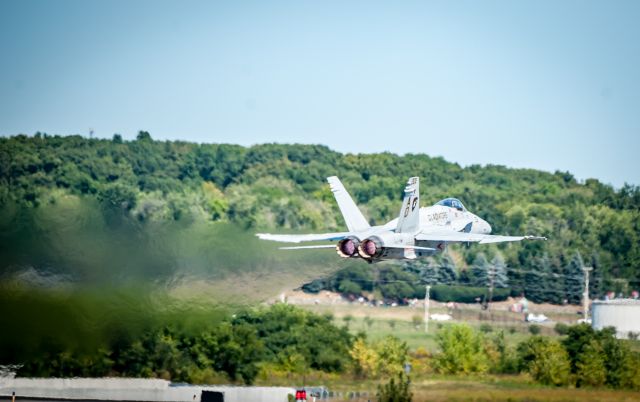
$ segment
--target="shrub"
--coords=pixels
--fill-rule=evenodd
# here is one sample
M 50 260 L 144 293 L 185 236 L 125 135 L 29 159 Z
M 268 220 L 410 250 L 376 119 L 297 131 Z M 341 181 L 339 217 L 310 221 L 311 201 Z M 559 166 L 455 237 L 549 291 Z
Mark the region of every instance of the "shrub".
M 638 388 L 640 379 L 633 376 L 638 374 L 638 366 L 640 366 L 640 359 L 637 354 L 632 353 L 627 344 L 617 339 L 612 334 L 606 338 L 600 341 L 605 356 L 604 359 L 607 379 L 606 380 L 607 385 L 617 388 Z
M 431 286 L 431 297 L 435 300 L 442 302 L 448 302 L 450 301 L 462 303 L 475 303 L 477 298 L 486 300 L 489 297 L 487 288 L 481 287 L 457 286 L 439 285 Z M 510 289 L 504 288 L 495 288 L 492 299 L 494 301 L 502 301 L 507 299 L 510 294 Z
M 628 376 L 624 385 L 627 388 L 634 389 L 632 390 L 640 391 L 640 353 L 635 352 L 628 355 L 628 358 L 625 360 L 628 371 Z
M 486 345 L 486 350 L 490 360 L 491 360 L 491 371 L 494 373 L 517 373 L 517 359 L 513 349 L 509 348 L 505 340 L 504 331 L 501 330 L 492 337 L 491 342 Z
M 493 327 L 489 324 L 488 323 L 484 323 L 480 325 L 479 330 L 484 333 L 489 333 L 493 331 Z
M 340 328 L 335 325 L 326 317 L 317 315 L 286 304 L 277 304 L 269 308 L 262 308 L 241 313 L 237 313 L 233 321 L 234 328 L 245 323 L 256 329 L 260 340 L 266 348 L 264 360 L 285 365 L 297 364 L 302 355 L 311 369 L 329 372 L 341 371 L 349 365 L 351 361 L 348 353 L 352 344 L 352 337 L 345 328 Z M 217 361 L 213 355 L 216 365 Z
M 445 327 L 437 333 L 436 340 L 441 352 L 435 356 L 434 361 L 436 369 L 441 373 L 452 374 L 484 373 L 489 369 L 488 358 L 484 349 L 484 340 L 481 334 L 475 331 L 467 325 L 463 324 L 453 324 Z
M 408 358 L 408 348 L 406 343 L 393 336 L 387 336 L 383 339 L 375 343 L 374 348 L 379 358 L 378 365 L 378 372 L 382 375 L 391 376 L 403 371 L 403 367 Z
M 303 291 L 309 293 L 318 293 L 322 290 L 327 288 L 327 285 L 325 280 L 321 279 L 317 279 L 303 285 L 302 288 Z
M 578 385 L 583 386 L 589 386 L 598 387 L 604 385 L 606 378 L 606 372 L 603 349 L 599 342 L 594 339 L 592 339 L 585 347 L 583 351 L 579 356 L 576 364 L 577 368 L 577 377 Z
M 340 284 L 338 288 L 339 292 L 344 294 L 351 295 L 359 295 L 362 293 L 362 289 L 360 285 L 348 279 L 344 279 Z
M 616 388 L 623 388 L 640 389 L 640 357 L 629 349 L 628 344 L 615 338 L 615 329 L 610 327 L 598 331 L 586 324 L 581 324 L 569 327 L 567 335 L 563 342 L 565 348 L 571 361 L 572 372 L 576 374 L 579 384 L 592 386 L 603 385 L 602 374 L 605 376 L 604 384 Z
M 420 376 L 433 374 L 432 365 L 431 353 L 427 351 L 424 347 L 421 346 L 416 349 L 410 353 L 409 360 L 411 367 L 411 373 Z
M 528 329 L 531 334 L 534 335 L 539 335 L 541 331 L 541 326 L 540 326 L 536 324 L 531 324 Z
M 555 332 L 559 335 L 565 335 L 567 334 L 569 329 L 569 325 L 563 323 L 557 322 L 554 328 Z
M 360 338 L 355 341 L 352 348 L 349 353 L 353 360 L 354 364 L 354 370 L 356 375 L 362 378 L 376 377 L 378 372 L 379 357 L 375 350 L 367 345 L 364 339 Z
M 571 377 L 571 368 L 569 358 L 566 351 L 559 342 L 540 336 L 534 336 L 518 345 L 518 353 L 519 367 L 521 371 L 526 371 L 537 381 L 543 384 L 560 386 L 569 384 Z
M 569 327 L 567 330 L 566 338 L 562 342 L 571 360 L 572 371 L 576 373 L 576 364 L 579 356 L 582 352 L 584 348 L 592 339 L 596 339 L 600 340 L 602 334 L 597 334 L 595 330 L 593 330 L 589 324 L 580 324 Z
M 396 377 L 392 377 L 388 384 L 378 385 L 378 391 L 377 396 L 379 402 L 410 402 L 413 396 L 409 388 L 410 386 L 410 379 L 401 371 Z
M 362 378 L 374 378 L 380 375 L 387 376 L 393 376 L 403 371 L 403 366 L 408 358 L 408 349 L 407 344 L 392 336 L 388 336 L 372 345 L 368 345 L 364 339 L 360 338 L 355 341 L 349 353 L 354 362 L 354 371 L 356 375 Z

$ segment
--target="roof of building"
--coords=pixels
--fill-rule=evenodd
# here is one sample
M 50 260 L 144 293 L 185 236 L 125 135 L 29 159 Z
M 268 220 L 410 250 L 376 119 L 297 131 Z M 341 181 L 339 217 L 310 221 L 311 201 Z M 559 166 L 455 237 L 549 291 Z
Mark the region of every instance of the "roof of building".
M 609 300 L 596 300 L 592 302 L 595 304 L 618 305 L 640 305 L 640 299 L 611 299 Z

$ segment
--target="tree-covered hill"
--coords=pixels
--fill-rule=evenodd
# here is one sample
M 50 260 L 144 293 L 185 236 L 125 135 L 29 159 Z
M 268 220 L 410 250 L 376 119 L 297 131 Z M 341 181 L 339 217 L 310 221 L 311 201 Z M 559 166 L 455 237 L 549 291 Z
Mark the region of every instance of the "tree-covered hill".
M 606 289 L 628 290 L 637 287 L 640 267 L 640 188 L 628 184 L 617 190 L 594 179 L 579 182 L 568 172 L 549 173 L 530 169 L 512 169 L 496 165 L 463 167 L 426 154 L 342 154 L 320 145 L 299 145 L 265 144 L 248 147 L 225 144 L 198 144 L 179 141 L 154 141 L 148 132 L 140 132 L 135 141 L 125 141 L 117 134 L 111 140 L 83 138 L 79 136 L 21 135 L 0 139 L 0 203 L 2 207 L 2 273 L 12 269 L 22 261 L 14 252 L 16 243 L 32 242 L 38 235 L 17 241 L 29 220 L 24 216 L 52 211 L 62 204 L 78 203 L 100 215 L 104 226 L 95 230 L 108 237 L 114 225 L 134 225 L 142 232 L 158 223 L 227 222 L 252 232 L 265 229 L 299 231 L 336 230 L 344 225 L 325 180 L 327 176 L 338 175 L 372 223 L 381 223 L 396 217 L 405 180 L 412 175 L 421 176 L 421 204 L 428 205 L 450 196 L 460 198 L 467 208 L 490 222 L 496 234 L 534 234 L 548 237 L 549 241 L 486 247 L 455 247 L 459 269 L 471 275 L 480 251 L 485 259 L 502 258 L 507 267 L 512 287 L 521 288 L 532 271 L 545 272 L 539 275 L 567 277 L 578 252 L 586 265 L 594 265 L 599 291 Z M 190 257 L 198 258 L 195 249 Z

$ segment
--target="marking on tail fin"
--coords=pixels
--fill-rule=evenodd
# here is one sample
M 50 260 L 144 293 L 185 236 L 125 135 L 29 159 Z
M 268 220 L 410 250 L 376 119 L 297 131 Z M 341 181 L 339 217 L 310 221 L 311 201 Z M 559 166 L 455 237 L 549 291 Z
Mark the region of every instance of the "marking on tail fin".
M 402 206 L 399 215 L 396 231 L 398 233 L 402 233 L 417 232 L 419 228 L 419 177 L 411 177 L 408 181 L 404 191 L 404 196 Z
M 337 176 L 327 177 L 330 188 L 333 193 L 339 208 L 342 214 L 348 229 L 350 232 L 359 231 L 363 231 L 370 228 L 370 225 L 349 194 Z

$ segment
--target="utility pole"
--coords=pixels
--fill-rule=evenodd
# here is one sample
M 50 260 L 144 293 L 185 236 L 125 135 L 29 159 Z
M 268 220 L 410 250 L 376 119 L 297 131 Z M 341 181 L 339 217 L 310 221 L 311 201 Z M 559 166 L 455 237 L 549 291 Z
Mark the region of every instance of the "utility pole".
M 591 267 L 581 267 L 584 272 L 584 278 L 585 284 L 584 282 L 583 303 L 583 318 L 587 323 L 588 317 L 589 292 L 589 272 L 593 270 L 593 268 Z
M 425 333 L 428 333 L 429 317 L 429 313 L 430 293 L 430 285 L 426 285 L 425 303 L 424 306 L 425 306 L 424 315 Z
M 492 301 L 493 292 L 494 288 L 494 280 L 495 274 L 496 272 L 495 267 L 492 263 L 488 268 L 489 280 L 490 280 L 489 287 L 489 297 L 487 305 L 487 307 L 485 308 L 489 309 L 489 306 Z

